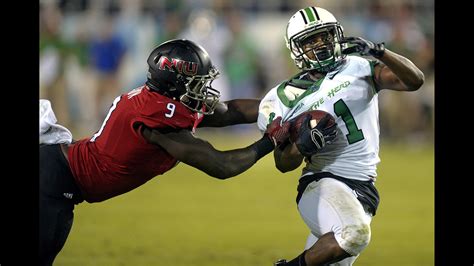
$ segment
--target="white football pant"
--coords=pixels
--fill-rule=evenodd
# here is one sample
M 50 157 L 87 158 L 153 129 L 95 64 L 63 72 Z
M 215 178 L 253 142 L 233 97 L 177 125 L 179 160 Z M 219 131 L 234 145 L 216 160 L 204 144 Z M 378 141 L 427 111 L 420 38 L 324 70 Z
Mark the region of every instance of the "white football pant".
M 298 205 L 298 209 L 302 218 L 311 231 L 306 243 L 305 250 L 309 249 L 318 239 L 321 236 L 329 232 L 333 232 L 339 246 L 353 256 L 330 265 L 347 266 L 352 265 L 359 254 L 368 244 L 371 236 L 370 225 L 372 218 L 371 214 L 365 211 L 361 203 L 357 200 L 355 192 L 344 183 L 332 178 L 323 178 L 318 181 L 310 183 L 305 190 Z

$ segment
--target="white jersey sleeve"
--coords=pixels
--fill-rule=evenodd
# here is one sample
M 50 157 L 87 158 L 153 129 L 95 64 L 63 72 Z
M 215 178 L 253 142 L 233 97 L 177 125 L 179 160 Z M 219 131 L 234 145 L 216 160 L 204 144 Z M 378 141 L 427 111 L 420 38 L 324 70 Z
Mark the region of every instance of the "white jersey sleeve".
M 263 134 L 267 127 L 277 116 L 281 116 L 281 110 L 279 110 L 279 105 L 278 98 L 276 92 L 278 86 L 271 89 L 265 96 L 261 101 L 259 107 L 259 111 L 257 121 L 257 125 L 262 134 Z

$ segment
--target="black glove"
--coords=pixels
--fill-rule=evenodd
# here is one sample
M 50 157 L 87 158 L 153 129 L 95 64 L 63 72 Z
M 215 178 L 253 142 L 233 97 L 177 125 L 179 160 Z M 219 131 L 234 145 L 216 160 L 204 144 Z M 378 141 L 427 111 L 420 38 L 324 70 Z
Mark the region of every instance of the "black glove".
M 311 115 L 308 114 L 303 121 L 302 125 L 299 131 L 298 137 L 295 143 L 300 153 L 306 157 L 310 157 L 315 154 L 327 144 L 329 144 L 336 138 L 337 132 L 337 124 L 335 123 L 331 126 L 327 128 L 327 124 L 330 118 L 330 115 L 327 115 L 320 120 L 317 124 L 315 128 L 311 129 L 310 125 Z
M 354 45 L 344 50 L 343 53 L 347 54 L 356 52 L 363 56 L 370 55 L 376 58 L 381 58 L 383 55 L 385 51 L 385 47 L 383 42 L 381 43 L 376 44 L 370 41 L 364 39 L 360 37 L 348 37 L 343 40 L 343 43 L 348 43 Z

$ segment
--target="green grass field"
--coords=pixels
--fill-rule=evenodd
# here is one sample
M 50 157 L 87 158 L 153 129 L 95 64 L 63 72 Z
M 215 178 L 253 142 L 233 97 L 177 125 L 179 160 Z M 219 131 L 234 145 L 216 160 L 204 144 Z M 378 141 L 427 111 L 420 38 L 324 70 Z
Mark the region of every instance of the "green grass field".
M 64 248 L 55 261 L 55 265 L 130 265 L 195 266 L 269 266 L 280 257 L 290 259 L 301 253 L 309 231 L 299 216 L 295 202 L 297 180 L 301 170 L 283 174 L 274 169 L 272 155 L 268 155 L 246 172 L 226 181 L 215 179 L 182 163 L 169 172 L 152 180 L 135 190 L 104 202 L 92 204 L 84 203 L 76 206 L 74 224 Z M 379 165 L 377 184 L 381 197 L 378 212 L 372 222 L 372 241 L 354 265 L 415 266 L 434 265 L 434 148 L 426 145 L 413 148 L 398 145 L 382 144 L 380 156 L 382 161 Z M 251 143 L 258 136 L 240 137 L 235 135 L 224 138 L 205 136 L 216 148 L 223 150 L 242 147 Z

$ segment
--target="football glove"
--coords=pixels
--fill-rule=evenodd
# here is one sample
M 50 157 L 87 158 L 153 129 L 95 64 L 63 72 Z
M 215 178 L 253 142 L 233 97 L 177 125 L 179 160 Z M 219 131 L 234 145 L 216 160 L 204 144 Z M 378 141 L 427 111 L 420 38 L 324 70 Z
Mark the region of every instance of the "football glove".
M 277 117 L 279 118 L 274 119 L 271 124 L 268 125 L 264 135 L 267 135 L 272 141 L 275 146 L 277 146 L 285 141 L 289 137 L 290 122 L 287 121 L 283 123 L 281 123 L 282 117 Z
M 331 117 L 328 115 L 324 116 L 314 128 L 311 128 L 310 125 L 311 115 L 307 115 L 302 122 L 302 126 L 299 131 L 297 139 L 295 143 L 299 151 L 302 155 L 306 157 L 310 157 L 315 154 L 326 145 L 331 143 L 335 139 L 337 135 L 337 124 L 335 123 L 329 127 L 327 127 L 327 123 Z
M 376 58 L 381 58 L 383 55 L 385 51 L 385 47 L 383 42 L 381 43 L 376 44 L 370 41 L 364 39 L 360 37 L 348 37 L 343 40 L 343 44 L 344 43 L 355 45 L 345 49 L 343 53 L 347 54 L 356 52 L 363 56 L 370 55 Z

